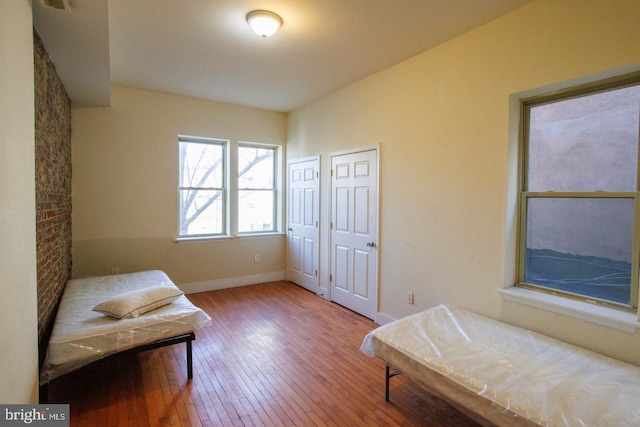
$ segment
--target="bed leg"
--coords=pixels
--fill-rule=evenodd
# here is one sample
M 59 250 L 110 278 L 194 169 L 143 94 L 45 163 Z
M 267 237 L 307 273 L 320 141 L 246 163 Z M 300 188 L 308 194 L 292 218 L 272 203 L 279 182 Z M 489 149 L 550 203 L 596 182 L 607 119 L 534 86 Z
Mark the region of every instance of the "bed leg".
M 44 404 L 48 403 L 48 389 L 49 383 L 46 383 L 39 386 L 39 402 L 40 404 Z
M 390 378 L 391 378 L 402 373 L 398 370 L 397 370 L 391 373 L 389 365 L 386 365 L 386 369 L 385 388 L 385 401 L 388 402 L 390 401 L 389 397 L 390 391 L 389 392 L 390 386 Z
M 386 369 L 385 388 L 385 401 L 388 402 L 389 402 L 389 390 L 390 374 L 390 370 L 389 365 L 386 365 Z
M 187 363 L 188 379 L 192 379 L 193 378 L 192 357 L 192 340 L 195 339 L 195 334 L 192 333 L 192 339 L 190 339 L 186 341 L 187 351 Z

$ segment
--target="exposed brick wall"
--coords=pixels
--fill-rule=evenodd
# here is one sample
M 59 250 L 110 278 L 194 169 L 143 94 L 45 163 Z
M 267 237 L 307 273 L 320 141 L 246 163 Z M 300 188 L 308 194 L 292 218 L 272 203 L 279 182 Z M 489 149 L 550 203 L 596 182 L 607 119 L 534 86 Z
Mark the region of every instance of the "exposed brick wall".
M 71 250 L 71 103 L 66 91 L 37 33 L 34 28 L 35 126 L 36 217 L 37 253 L 38 313 L 39 340 L 41 351 L 48 340 L 48 336 L 57 305 L 65 285 L 71 274 L 72 263 Z

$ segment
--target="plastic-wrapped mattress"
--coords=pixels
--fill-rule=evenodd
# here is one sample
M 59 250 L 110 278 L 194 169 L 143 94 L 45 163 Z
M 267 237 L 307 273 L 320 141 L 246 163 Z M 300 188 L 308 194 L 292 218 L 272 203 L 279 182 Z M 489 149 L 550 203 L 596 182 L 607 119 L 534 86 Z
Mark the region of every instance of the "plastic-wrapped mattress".
M 586 350 L 554 339 L 453 307 L 441 305 L 382 326 L 370 332 L 364 339 L 361 350 L 372 357 L 377 356 L 415 381 L 445 398 L 467 414 L 498 425 L 589 426 L 640 426 L 640 368 Z
M 55 320 L 40 378 L 41 384 L 107 356 L 159 340 L 191 332 L 211 323 L 210 317 L 202 310 L 191 303 L 184 294 L 173 302 L 134 318 L 117 319 L 91 310 L 99 303 L 117 295 L 155 285 L 176 286 L 164 272 L 156 270 L 135 273 L 70 280 L 67 284 L 63 293 Z

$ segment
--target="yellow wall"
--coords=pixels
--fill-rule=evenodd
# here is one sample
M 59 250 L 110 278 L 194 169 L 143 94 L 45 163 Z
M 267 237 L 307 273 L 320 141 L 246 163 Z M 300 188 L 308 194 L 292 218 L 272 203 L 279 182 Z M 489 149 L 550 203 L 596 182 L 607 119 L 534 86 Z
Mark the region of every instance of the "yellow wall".
M 285 241 L 283 236 L 221 240 L 210 242 L 179 244 L 174 242 L 177 232 L 178 135 L 185 135 L 284 145 L 286 140 L 286 114 L 121 87 L 112 87 L 111 107 L 105 108 L 80 108 L 72 110 L 73 212 L 73 277 L 110 274 L 111 268 L 118 267 L 121 273 L 149 269 L 162 269 L 179 285 L 200 283 L 233 278 L 283 272 L 285 268 Z M 254 263 L 254 254 L 260 254 L 260 263 Z
M 395 319 L 445 302 L 550 335 L 640 365 L 640 333 L 632 334 L 501 300 L 496 289 L 513 284 L 516 172 L 518 93 L 568 81 L 583 82 L 585 77 L 611 70 L 640 69 L 640 1 L 541 0 L 433 49 L 296 110 L 289 115 L 287 153 L 289 159 L 320 154 L 325 162 L 330 152 L 380 143 L 380 289 L 379 312 Z M 328 227 L 321 228 L 321 272 L 329 271 Z M 321 186 L 324 201 L 328 200 L 330 180 L 325 168 Z M 407 291 L 415 292 L 415 305 L 406 304 Z M 322 210 L 321 224 L 328 224 L 329 212 Z M 322 286 L 327 286 L 328 273 L 321 275 Z
M 3 65 L 0 69 L 0 154 L 0 291 L 2 298 L 0 318 L 0 402 L 4 404 L 17 404 L 38 403 L 38 379 L 37 284 L 36 260 L 35 207 L 34 75 L 32 11 L 30 1 L 23 0 L 0 3 L 0 57 Z

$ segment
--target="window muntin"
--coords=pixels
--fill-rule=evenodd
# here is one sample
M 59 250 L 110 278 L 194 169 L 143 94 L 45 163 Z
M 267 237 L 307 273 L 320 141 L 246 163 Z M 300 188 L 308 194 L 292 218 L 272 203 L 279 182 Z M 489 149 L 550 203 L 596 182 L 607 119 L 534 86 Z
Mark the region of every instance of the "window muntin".
M 226 230 L 225 163 L 225 153 L 226 141 L 195 138 L 179 138 L 179 237 L 211 236 L 224 234 Z
M 521 209 L 519 284 L 586 299 L 623 306 L 637 306 L 638 270 L 638 132 L 640 128 L 640 86 L 637 80 L 611 88 L 593 87 L 590 92 L 568 94 L 563 98 L 542 98 L 523 104 L 524 119 Z
M 238 148 L 238 233 L 259 233 L 276 231 L 276 147 L 252 144 L 240 144 Z

